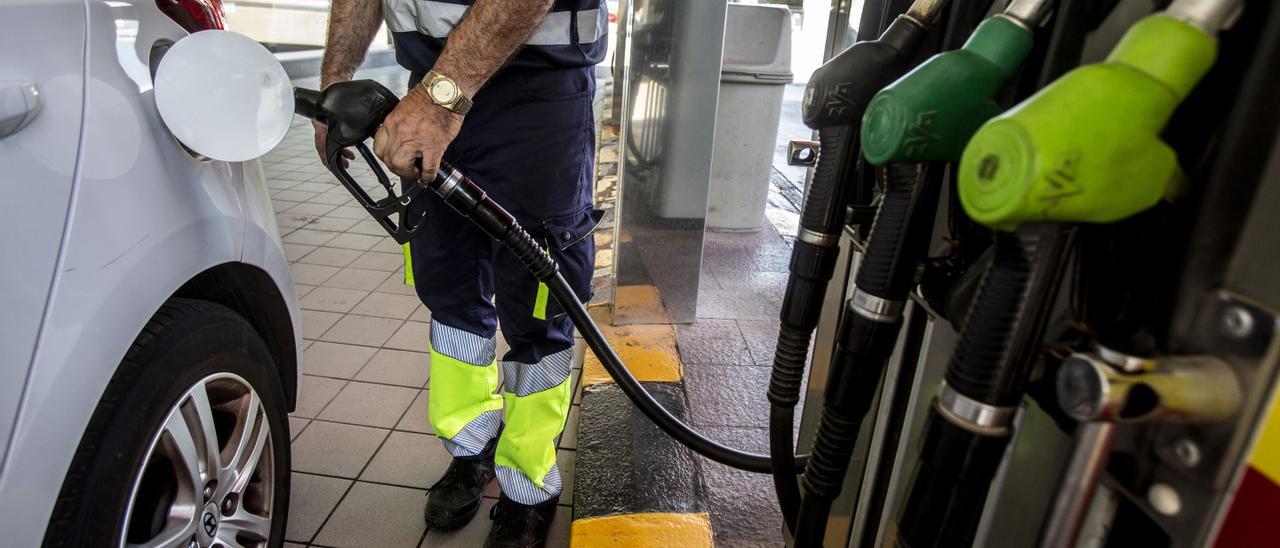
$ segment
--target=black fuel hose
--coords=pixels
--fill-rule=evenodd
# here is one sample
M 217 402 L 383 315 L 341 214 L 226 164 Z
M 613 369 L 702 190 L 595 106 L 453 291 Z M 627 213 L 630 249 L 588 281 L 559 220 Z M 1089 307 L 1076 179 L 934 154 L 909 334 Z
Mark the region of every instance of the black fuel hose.
M 819 129 L 820 147 L 818 164 L 806 195 L 800 226 L 801 232 L 792 250 L 789 278 L 780 313 L 780 324 L 768 394 L 770 404 L 769 447 L 774 466 L 773 477 L 781 511 L 788 528 L 794 530 L 801 497 L 796 477 L 793 436 L 794 409 L 798 403 L 811 336 L 817 325 L 828 283 L 832 276 L 840 252 L 838 243 L 844 224 L 844 214 L 851 185 L 847 183 L 855 166 L 857 154 L 856 132 L 848 125 Z
M 585 307 L 560 273 L 557 264 L 522 226 L 509 213 L 487 196 L 479 186 L 446 164 L 442 164 L 435 180 L 426 185 L 463 217 L 467 218 L 514 254 L 539 281 L 545 284 L 618 386 L 647 417 L 666 433 L 698 454 L 725 465 L 755 473 L 768 473 L 773 469 L 769 456 L 745 452 L 725 446 L 701 434 L 673 415 L 654 398 L 627 369 L 588 314 Z M 797 473 L 805 459 L 796 468 Z
M 941 170 L 922 164 L 900 164 L 876 169 L 877 176 L 883 180 L 884 194 L 871 229 L 862 261 L 855 279 L 854 297 L 848 301 L 840 319 L 840 336 L 830 372 L 812 454 L 801 481 L 805 492 L 795 530 L 795 544 L 801 547 L 819 545 L 824 534 L 832 502 L 840 493 L 858 435 L 894 348 L 901 325 L 901 312 L 913 283 L 917 264 L 925 258 L 936 212 Z
M 989 490 L 1011 436 L 1013 416 L 1024 394 L 1029 371 L 1035 360 L 1049 312 L 1067 262 L 1074 231 L 1061 225 L 1028 225 L 1013 233 L 996 234 L 994 261 L 984 275 L 945 375 L 945 383 L 927 418 L 925 439 L 908 499 L 898 523 L 895 545 L 916 548 L 972 545 Z
M 817 325 L 825 295 L 840 252 L 838 244 L 852 198 L 859 192 L 858 172 L 859 148 L 858 143 L 859 125 L 868 103 L 882 87 L 905 73 L 926 36 L 933 12 L 921 13 L 899 16 L 877 39 L 856 43 L 820 67 L 809 81 L 803 111 L 804 124 L 819 131 L 820 150 L 813 180 L 808 187 L 800 221 L 800 231 L 792 251 L 789 278 L 780 313 L 780 325 L 768 394 L 770 407 L 769 450 L 774 464 L 773 477 L 781 512 L 788 528 L 794 532 L 801 499 L 794 454 L 794 410 L 799 400 L 811 336 Z

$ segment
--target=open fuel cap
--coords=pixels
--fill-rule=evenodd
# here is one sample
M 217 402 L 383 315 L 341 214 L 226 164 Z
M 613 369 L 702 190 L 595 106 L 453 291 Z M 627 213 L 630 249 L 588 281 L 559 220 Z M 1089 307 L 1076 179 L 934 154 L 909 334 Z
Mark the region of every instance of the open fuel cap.
M 157 69 L 154 80 L 155 101 L 161 117 L 168 128 L 181 143 L 198 154 L 220 161 L 245 161 L 265 155 L 283 139 L 291 124 L 294 107 L 293 91 L 289 77 L 274 55 L 253 39 L 237 33 L 218 30 L 208 30 L 192 34 L 178 41 L 166 52 Z

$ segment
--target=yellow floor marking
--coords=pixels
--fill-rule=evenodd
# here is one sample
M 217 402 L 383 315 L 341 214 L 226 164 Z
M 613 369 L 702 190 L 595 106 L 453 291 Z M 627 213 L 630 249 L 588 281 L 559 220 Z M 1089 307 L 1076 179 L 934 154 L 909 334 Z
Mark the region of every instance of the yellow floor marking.
M 608 307 L 591 307 L 589 311 L 612 347 L 632 374 L 641 382 L 676 382 L 682 380 L 683 372 L 676 344 L 676 334 L 674 326 L 669 324 L 609 326 Z M 613 381 L 594 353 L 588 350 L 585 355 L 582 378 L 585 386 Z
M 651 323 L 671 323 L 669 314 L 665 307 L 658 289 L 652 285 L 618 285 L 615 290 L 615 316 L 619 318 L 644 318 Z
M 637 514 L 623 514 L 581 519 L 572 522 L 570 547 L 594 548 L 599 546 L 620 547 L 671 547 L 694 548 L 715 546 L 709 516 L 705 513 L 688 514 L 676 513 L 641 513 Z

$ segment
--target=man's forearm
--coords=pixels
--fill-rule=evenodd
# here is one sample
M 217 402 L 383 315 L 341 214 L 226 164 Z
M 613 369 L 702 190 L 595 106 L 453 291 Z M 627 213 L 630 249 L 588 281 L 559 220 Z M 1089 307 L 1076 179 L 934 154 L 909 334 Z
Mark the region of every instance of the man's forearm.
M 445 48 L 434 67 L 437 71 L 452 78 L 467 96 L 472 97 L 507 60 L 529 37 L 551 8 L 554 0 L 476 0 L 462 21 L 451 32 Z
M 328 28 L 328 32 L 321 70 L 321 88 L 337 81 L 350 80 L 363 60 L 382 20 L 382 0 L 332 0 Z

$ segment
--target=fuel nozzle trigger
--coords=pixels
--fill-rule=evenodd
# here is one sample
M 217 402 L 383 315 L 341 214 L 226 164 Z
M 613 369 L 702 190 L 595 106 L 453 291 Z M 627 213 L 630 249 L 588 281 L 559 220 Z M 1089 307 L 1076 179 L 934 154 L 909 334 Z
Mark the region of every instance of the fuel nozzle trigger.
M 398 193 L 392 182 L 365 143 L 373 134 L 398 103 L 399 99 L 383 85 L 371 80 L 357 80 L 335 83 L 320 91 L 295 87 L 295 113 L 327 125 L 325 160 L 326 166 L 366 210 L 389 234 L 397 243 L 404 244 L 411 240 L 426 223 L 426 213 L 410 216 L 410 206 L 423 193 L 424 185 L 409 185 L 403 193 Z M 376 200 L 352 177 L 341 161 L 341 150 L 354 146 L 386 192 L 386 197 Z

